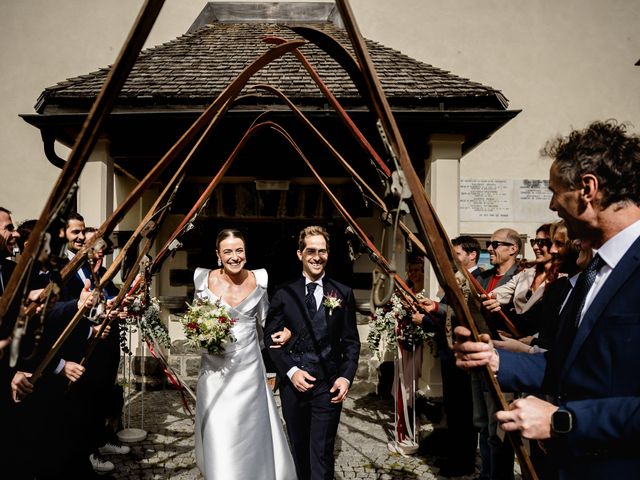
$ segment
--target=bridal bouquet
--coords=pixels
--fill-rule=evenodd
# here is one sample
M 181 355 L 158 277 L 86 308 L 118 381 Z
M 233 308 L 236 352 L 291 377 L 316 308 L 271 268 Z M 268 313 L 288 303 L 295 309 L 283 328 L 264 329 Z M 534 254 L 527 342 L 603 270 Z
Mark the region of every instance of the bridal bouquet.
M 184 317 L 181 319 L 188 344 L 197 348 L 205 348 L 212 354 L 220 354 L 224 352 L 225 344 L 236 341 L 231 330 L 237 320 L 230 316 L 227 308 L 218 301 L 213 303 L 207 299 L 195 299 L 192 304 L 188 305 L 188 310 Z
M 397 354 L 395 347 L 396 342 L 400 342 L 403 348 L 411 351 L 415 350 L 416 346 L 426 341 L 433 355 L 435 349 L 435 345 L 432 333 L 424 331 L 420 326 L 416 325 L 412 322 L 412 313 L 410 308 L 404 305 L 400 298 L 395 294 L 393 294 L 388 304 L 382 307 L 377 308 L 373 314 L 369 323 L 370 329 L 368 337 L 368 342 L 372 350 L 377 353 L 379 357 L 384 353 L 384 349 L 389 348 Z

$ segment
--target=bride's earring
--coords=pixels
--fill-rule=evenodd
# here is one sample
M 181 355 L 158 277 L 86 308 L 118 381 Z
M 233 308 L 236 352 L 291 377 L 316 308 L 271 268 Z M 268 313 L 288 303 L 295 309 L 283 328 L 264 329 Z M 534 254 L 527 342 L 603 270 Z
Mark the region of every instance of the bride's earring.
M 219 257 L 218 256 L 217 262 L 218 266 L 222 266 L 222 263 Z

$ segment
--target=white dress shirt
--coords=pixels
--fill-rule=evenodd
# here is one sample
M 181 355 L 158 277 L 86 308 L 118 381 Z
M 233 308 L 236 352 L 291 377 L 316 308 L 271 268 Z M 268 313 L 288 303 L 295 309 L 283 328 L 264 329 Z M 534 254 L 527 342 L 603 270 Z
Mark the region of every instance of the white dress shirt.
M 307 292 L 307 285 L 314 282 L 317 286 L 314 291 L 314 295 L 316 302 L 316 309 L 319 309 L 321 305 L 323 297 L 323 279 L 325 275 L 324 272 L 321 277 L 313 282 L 305 276 L 305 295 Z
M 597 251 L 597 253 L 605 263 L 600 269 L 597 274 L 595 280 L 586 297 L 584 307 L 580 315 L 580 324 L 585 313 L 588 309 L 615 267 L 640 235 L 640 220 L 629 226 L 604 243 Z

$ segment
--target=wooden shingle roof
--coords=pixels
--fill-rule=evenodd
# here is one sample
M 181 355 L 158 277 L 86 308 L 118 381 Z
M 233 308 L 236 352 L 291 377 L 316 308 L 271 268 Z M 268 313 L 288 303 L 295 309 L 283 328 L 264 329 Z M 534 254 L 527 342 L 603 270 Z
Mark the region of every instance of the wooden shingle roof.
M 284 25 L 269 23 L 233 23 L 213 22 L 166 43 L 143 51 L 120 94 L 118 105 L 120 109 L 193 107 L 208 104 L 252 61 L 271 47 L 262 40 L 265 36 L 273 35 L 289 39 L 301 38 Z M 397 51 L 367 39 L 367 45 L 392 108 L 453 110 L 458 109 L 477 109 L 506 110 L 507 102 L 504 96 L 497 90 L 411 58 Z M 57 111 L 86 111 L 99 92 L 107 73 L 107 67 L 97 71 L 66 80 L 44 90 L 35 106 L 39 114 Z M 267 83 L 279 88 L 299 105 L 321 106 L 325 103 L 321 94 L 302 66 L 293 55 L 288 54 L 272 63 L 256 75 L 249 84 Z M 345 106 L 354 108 L 363 105 L 358 93 L 347 75 L 336 62 L 313 44 L 307 44 L 301 49 L 329 87 Z M 310 24 L 331 35 L 351 51 L 346 31 L 330 22 Z M 270 96 L 258 95 L 251 99 L 252 104 L 265 105 L 274 103 Z

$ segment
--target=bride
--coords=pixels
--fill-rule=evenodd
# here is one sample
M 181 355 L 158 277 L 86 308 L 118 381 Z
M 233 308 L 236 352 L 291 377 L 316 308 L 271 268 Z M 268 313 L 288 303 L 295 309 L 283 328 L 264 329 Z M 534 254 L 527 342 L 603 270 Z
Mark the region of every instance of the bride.
M 268 310 L 267 285 L 267 272 L 263 269 L 249 271 L 244 269 L 246 258 L 244 237 L 240 231 L 227 229 L 220 232 L 216 240 L 216 251 L 221 268 L 214 270 L 197 268 L 194 274 L 195 298 L 209 298 L 212 302 L 219 301 L 228 308 L 230 316 L 237 319 L 232 331 L 237 341 L 227 344 L 223 355 L 202 354 L 197 390 L 195 437 L 195 449 L 197 465 L 207 480 L 223 479 L 252 480 L 287 480 L 296 478 L 295 468 L 273 396 L 267 385 L 257 332 L 257 324 L 263 325 Z

